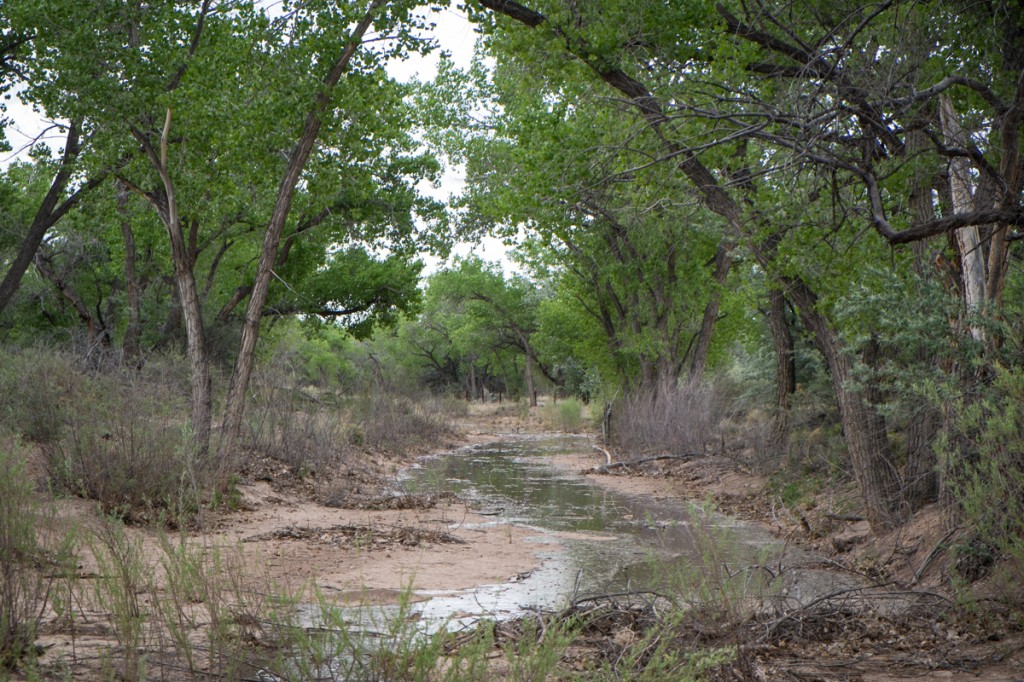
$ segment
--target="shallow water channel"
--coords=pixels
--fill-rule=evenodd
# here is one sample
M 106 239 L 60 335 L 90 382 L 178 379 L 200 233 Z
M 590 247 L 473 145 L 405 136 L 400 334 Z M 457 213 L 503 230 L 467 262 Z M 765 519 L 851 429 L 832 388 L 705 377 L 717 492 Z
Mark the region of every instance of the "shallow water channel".
M 531 540 L 539 544 L 540 567 L 528 573 L 510 577 L 506 582 L 453 592 L 414 591 L 414 602 L 403 606 L 342 607 L 327 617 L 313 604 L 300 608 L 300 621 L 330 638 L 342 619 L 345 636 L 359 642 L 357 654 L 343 656 L 322 669 L 324 679 L 360 679 L 361 661 L 376 648 L 392 648 L 403 638 L 472 626 L 482 619 L 510 619 L 538 609 L 558 609 L 574 600 L 650 590 L 683 599 L 706 577 L 709 583 L 742 592 L 753 589 L 761 598 L 805 602 L 837 587 L 835 575 L 815 570 L 779 570 L 780 566 L 804 562 L 808 557 L 785 547 L 762 528 L 673 500 L 616 493 L 551 461 L 554 456 L 591 452 L 590 442 L 585 437 L 512 435 L 505 439 L 422 460 L 406 471 L 401 483 L 407 492 L 455 492 L 469 507 L 489 520 L 476 525 L 512 525 L 532 531 Z M 278 680 L 286 677 L 260 669 L 257 678 Z M 412 622 L 411 631 L 399 624 Z
M 560 436 L 536 438 L 524 436 L 467 448 L 448 455 L 427 459 L 407 471 L 404 484 L 407 490 L 421 492 L 452 490 L 472 509 L 491 518 L 488 524 L 510 524 L 536 532 L 531 539 L 541 545 L 541 564 L 536 570 L 496 585 L 483 586 L 454 595 L 416 592 L 432 598 L 416 606 L 425 621 L 472 621 L 480 617 L 509 618 L 535 608 L 557 608 L 576 598 L 643 590 L 671 590 L 676 593 L 699 581 L 701 573 L 725 570 L 736 571 L 780 553 L 782 547 L 764 530 L 670 500 L 634 496 L 610 491 L 577 474 L 555 466 L 549 461 L 553 456 L 591 451 L 590 442 L 584 437 Z

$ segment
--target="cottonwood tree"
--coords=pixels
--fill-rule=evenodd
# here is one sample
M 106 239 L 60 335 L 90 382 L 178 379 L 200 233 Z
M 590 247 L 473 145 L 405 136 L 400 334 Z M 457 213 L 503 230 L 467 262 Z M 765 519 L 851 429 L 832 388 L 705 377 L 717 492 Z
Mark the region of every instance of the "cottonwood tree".
M 151 206 L 167 235 L 192 372 L 192 425 L 197 451 L 207 450 L 212 426 L 211 395 L 202 301 L 209 288 L 200 290 L 195 270 L 201 250 L 209 257 L 208 268 L 222 271 L 230 252 L 237 264 L 255 256 L 258 263 L 250 275 L 249 304 L 225 418 L 228 447 L 237 439 L 253 350 L 271 286 L 282 237 L 287 242 L 293 204 L 299 205 L 306 228 L 363 224 L 359 209 L 330 212 L 331 195 L 294 201 L 316 182 L 306 168 L 312 155 L 323 157 L 316 172 L 332 174 L 343 185 L 346 165 L 357 166 L 367 158 L 394 159 L 404 154 L 409 145 L 393 135 L 395 116 L 379 116 L 392 127 L 372 126 L 377 111 L 368 93 L 388 86 L 382 63 L 431 46 L 416 35 L 424 24 L 410 14 L 416 3 L 304 3 L 273 17 L 247 4 L 228 2 L 134 4 L 102 3 L 41 11 L 36 2 L 4 3 L 14 21 L 35 35 L 28 97 L 52 116 L 77 121 L 102 135 L 97 144 L 106 160 L 130 156 L 131 162 L 118 170 L 118 180 Z M 403 178 L 430 174 L 429 164 L 396 164 L 390 171 Z M 380 49 L 361 49 L 372 25 Z M 328 294 L 304 295 L 327 309 Z M 348 153 L 354 144 L 367 148 L 366 155 Z M 341 91 L 336 86 L 347 73 L 349 87 Z
M 654 391 L 675 384 L 683 374 L 702 374 L 710 344 L 702 344 L 701 330 L 704 307 L 718 295 L 718 288 L 703 263 L 714 259 L 721 226 L 713 214 L 667 195 L 687 193 L 672 173 L 646 163 L 659 147 L 644 139 L 643 126 L 624 124 L 621 107 L 594 90 L 585 78 L 561 80 L 556 93 L 536 88 L 522 64 L 498 61 L 491 82 L 481 86 L 494 92 L 494 112 L 485 129 L 466 141 L 469 190 L 463 199 L 467 207 L 465 220 L 506 230 L 525 227 L 534 237 L 526 259 L 554 273 L 560 287 L 572 291 L 580 306 L 597 321 L 618 367 L 618 378 L 628 390 Z
M 559 93 L 574 63 L 595 82 L 609 87 L 661 145 L 649 163 L 663 163 L 690 183 L 690 191 L 673 197 L 695 198 L 726 222 L 714 259 L 716 280 L 724 283 L 738 243 L 772 278 L 792 302 L 830 370 L 853 468 L 873 527 L 881 531 L 904 520 L 904 490 L 884 418 L 877 408 L 877 389 L 855 380 L 856 360 L 830 312 L 831 286 L 824 298 L 813 286 L 802 263 L 786 253 L 795 233 L 803 242 L 805 231 L 790 230 L 788 217 L 770 210 L 781 189 L 790 185 L 772 179 L 822 159 L 804 139 L 831 144 L 859 162 L 839 167 L 832 152 L 823 166 L 850 172 L 863 183 L 870 213 L 846 212 L 830 226 L 848 234 L 867 219 L 894 244 L 913 235 L 935 234 L 961 226 L 966 217 L 929 221 L 914 232 L 886 230 L 873 198 L 880 196 L 879 173 L 865 172 L 864 165 L 877 165 L 876 153 L 893 136 L 887 119 L 844 74 L 857 72 L 836 67 L 834 61 L 856 52 L 858 59 L 875 53 L 889 59 L 887 40 L 866 41 L 864 50 L 853 51 L 865 26 L 886 26 L 874 21 L 895 3 L 857 10 L 830 12 L 811 7 L 804 12 L 772 13 L 761 5 L 747 12 L 757 25 L 734 19 L 737 12 L 723 5 L 604 2 L 582 7 L 574 3 L 542 2 L 533 7 L 513 2 L 480 0 L 490 48 L 499 60 L 522 60 L 546 80 L 548 93 Z M 833 118 L 790 113 L 812 95 L 838 113 Z M 706 305 L 703 331 L 710 331 L 718 315 L 716 299 Z M 878 349 L 870 343 L 860 348 L 861 363 L 874 364 Z M 751 46 L 789 58 L 790 63 L 766 60 Z M 781 81 L 806 83 L 808 95 L 776 84 Z M 799 195 L 811 199 L 823 188 L 805 185 Z
M 468 354 L 479 356 L 492 353 L 498 360 L 504 350 L 513 349 L 523 357 L 523 385 L 531 406 L 537 405 L 535 377 L 538 371 L 553 381 L 549 367 L 538 354 L 533 338 L 537 330 L 537 315 L 539 305 L 545 296 L 543 289 L 522 276 L 505 277 L 495 264 L 487 264 L 474 256 L 460 261 L 455 267 L 436 273 L 429 281 L 429 296 L 438 303 L 458 310 L 458 318 L 451 334 L 454 338 L 473 339 L 473 344 L 467 344 Z

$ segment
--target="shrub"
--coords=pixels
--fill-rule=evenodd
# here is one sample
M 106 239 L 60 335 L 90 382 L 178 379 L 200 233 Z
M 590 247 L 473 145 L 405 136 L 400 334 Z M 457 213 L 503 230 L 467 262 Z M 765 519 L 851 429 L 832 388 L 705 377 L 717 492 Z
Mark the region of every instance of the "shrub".
M 147 614 L 143 609 L 142 595 L 149 589 L 152 578 L 143 558 L 141 540 L 130 536 L 118 520 L 109 518 L 101 526 L 91 542 L 91 550 L 96 560 L 99 574 L 95 584 L 95 594 L 98 605 L 109 613 L 111 626 L 121 649 L 120 658 L 106 660 L 108 666 L 119 666 L 116 675 L 127 682 L 147 679 Z
M 964 526 L 972 530 L 973 537 L 961 545 L 957 565 L 962 577 L 972 580 L 982 577 L 994 567 L 997 559 L 1005 559 L 998 568 L 1006 574 L 1006 585 L 1019 586 L 1024 578 L 1024 370 L 995 367 L 991 384 L 981 389 L 981 394 L 962 397 L 951 404 L 953 430 L 943 435 L 938 448 L 949 488 L 955 497 Z M 1024 602 L 1024 594 L 1007 594 L 1008 598 Z
M 71 357 L 43 349 L 25 349 L 12 352 L 0 352 L 0 402 L 5 423 L 28 441 L 40 443 L 54 442 L 61 436 L 70 396 L 75 392 L 78 378 L 73 369 L 74 362 Z
M 654 452 L 682 453 L 687 452 L 701 453 L 713 437 L 722 409 L 720 392 L 713 386 L 682 385 L 672 381 L 665 381 L 658 385 L 619 399 L 612 407 L 610 425 L 610 441 L 624 451 L 637 453 Z
M 374 390 L 360 398 L 353 407 L 353 421 L 361 427 L 366 446 L 374 448 L 395 449 L 439 443 L 452 431 L 451 425 L 452 411 L 460 406 L 460 402 L 431 395 L 412 397 L 399 395 L 379 390 Z
M 61 439 L 45 445 L 43 449 L 51 479 L 57 487 L 73 494 L 98 501 L 106 512 L 125 519 L 141 521 L 163 516 L 172 524 L 187 523 L 197 511 L 203 491 L 207 463 L 198 461 L 190 449 L 191 438 L 181 422 L 188 409 L 181 395 L 170 393 L 165 385 L 146 383 L 136 376 L 124 375 L 84 377 Z
M 44 546 L 44 530 L 53 522 L 53 515 L 45 513 L 40 507 L 31 482 L 26 475 L 23 462 L 10 447 L 0 447 L 0 670 L 13 667 L 33 656 L 35 635 L 41 614 L 45 611 L 50 592 L 50 583 L 69 566 L 72 552 L 72 536 L 51 534 L 51 549 Z
M 345 458 L 347 447 L 351 441 L 350 430 L 346 428 L 344 411 L 321 404 L 310 404 L 297 409 L 288 400 L 278 401 L 270 400 L 254 406 L 256 414 L 250 421 L 250 448 L 285 464 L 293 474 L 300 475 L 307 473 L 319 474 L 325 469 Z
M 579 432 L 584 427 L 584 404 L 576 398 L 569 398 L 556 403 L 544 405 L 540 410 L 541 418 L 547 427 L 571 433 Z
M 250 403 L 248 411 L 249 446 L 255 451 L 284 463 L 293 474 L 319 473 L 345 457 L 350 438 L 346 412 L 331 397 L 316 395 L 296 385 L 296 376 L 278 361 L 271 365 L 261 367 L 251 383 L 254 398 Z

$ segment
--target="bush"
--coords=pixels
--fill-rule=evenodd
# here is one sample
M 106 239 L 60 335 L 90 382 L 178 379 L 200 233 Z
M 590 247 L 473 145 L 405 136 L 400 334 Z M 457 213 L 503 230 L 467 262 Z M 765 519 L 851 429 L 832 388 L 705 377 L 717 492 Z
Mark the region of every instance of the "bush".
M 59 489 L 99 502 L 106 513 L 134 521 L 150 521 L 162 516 L 173 525 L 187 523 L 197 511 L 204 488 L 207 463 L 198 461 L 191 449 L 191 439 L 182 422 L 189 409 L 182 396 L 171 392 L 165 385 L 147 383 L 135 375 L 83 376 L 62 438 L 43 447 L 51 480 Z
M 547 427 L 566 432 L 575 433 L 579 432 L 584 427 L 584 404 L 576 398 L 568 398 L 557 403 L 547 404 L 540 408 L 541 419 Z
M 255 451 L 284 463 L 293 474 L 300 475 L 307 473 L 318 474 L 326 467 L 330 467 L 345 458 L 350 439 L 347 415 L 333 395 L 321 395 L 298 385 L 298 377 L 276 357 L 272 365 L 261 367 L 250 384 L 254 397 L 248 407 L 249 447 Z
M 374 390 L 360 398 L 353 407 L 353 422 L 360 426 L 367 447 L 395 450 L 406 447 L 423 446 L 439 443 L 452 432 L 451 421 L 454 409 L 460 409 L 460 402 L 431 395 L 412 397 Z
M 652 452 L 684 453 L 688 452 L 701 453 L 712 439 L 722 411 L 720 393 L 715 386 L 694 386 L 665 381 L 661 385 L 644 390 L 620 399 L 612 406 L 609 437 L 612 443 L 624 451 L 638 454 Z
M 74 393 L 78 379 L 72 357 L 43 349 L 25 349 L 12 352 L 0 351 L 0 403 L 5 424 L 28 441 L 39 443 L 53 442 L 61 436 L 66 415 L 69 396 Z
M 41 614 L 45 611 L 54 577 L 69 567 L 71 552 L 71 536 L 53 536 L 55 547 L 49 551 L 44 545 L 42 531 L 52 523 L 53 516 L 42 511 L 21 459 L 9 447 L 0 447 L 0 669 L 10 669 L 34 655 L 34 641 Z
M 937 449 L 946 473 L 946 484 L 955 497 L 964 526 L 971 530 L 972 537 L 961 545 L 956 567 L 964 579 L 974 580 L 984 576 L 1003 558 L 998 570 L 1007 573 L 1005 585 L 1020 586 L 1024 580 L 1024 369 L 996 367 L 990 384 L 981 389 L 981 394 L 962 397 L 951 404 L 954 429 L 943 436 Z M 1005 595 L 1024 604 L 1024 594 Z

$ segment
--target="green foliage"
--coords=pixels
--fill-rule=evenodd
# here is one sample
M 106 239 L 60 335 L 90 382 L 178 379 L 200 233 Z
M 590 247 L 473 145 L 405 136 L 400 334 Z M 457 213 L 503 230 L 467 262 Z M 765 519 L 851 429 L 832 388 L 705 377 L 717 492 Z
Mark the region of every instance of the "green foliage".
M 1018 368 L 996 366 L 989 384 L 976 396 L 966 395 L 952 402 L 953 429 L 944 436 L 939 449 L 948 483 L 960 507 L 965 525 L 977 534 L 972 541 L 964 544 L 961 559 L 963 577 L 973 580 L 990 572 L 998 559 L 1008 559 L 999 566 L 1009 584 L 1019 584 L 1024 575 L 1024 373 Z M 1010 591 L 1006 596 L 1020 605 L 1024 596 Z
M 395 609 L 378 609 L 368 606 L 358 607 L 364 611 L 358 618 L 364 622 L 353 622 L 350 610 L 338 606 L 317 590 L 312 607 L 301 612 L 295 602 L 285 599 L 269 617 L 269 624 L 274 630 L 277 653 L 273 662 L 268 667 L 272 673 L 283 678 L 303 680 L 337 679 L 396 680 L 412 682 L 426 682 L 433 679 L 441 660 L 448 635 L 443 629 L 431 634 L 424 633 L 413 616 L 411 590 L 404 590 Z
M 524 619 L 524 626 L 516 641 L 505 647 L 505 654 L 508 661 L 509 679 L 518 682 L 543 682 L 556 672 L 556 668 L 565 651 L 571 644 L 579 629 L 579 623 L 574 619 L 561 619 L 547 625 L 542 624 L 539 620 Z
M 118 179 L 93 190 L 51 230 L 45 256 L 64 291 L 30 273 L 14 316 L 2 320 L 17 336 L 30 337 L 39 329 L 73 330 L 85 320 L 97 337 L 121 341 L 129 322 L 126 257 L 135 257 L 135 283 L 142 301 L 143 348 L 168 345 L 176 333 L 173 282 L 166 232 L 153 208 L 163 201 L 164 188 L 150 158 L 138 152 L 140 143 L 158 149 L 166 113 L 171 112 L 166 162 L 208 319 L 219 310 L 211 338 L 232 338 L 220 326 L 231 323 L 239 289 L 249 285 L 284 167 L 330 62 L 345 46 L 350 26 L 366 8 L 356 5 L 305 4 L 283 14 L 231 0 L 202 16 L 194 3 L 170 2 L 127 9 L 111 1 L 71 9 L 47 0 L 15 0 L 4 3 L 3 18 L 14 33 L 31 34 L 34 39 L 5 56 L 22 85 L 20 96 L 50 119 L 82 121 L 83 147 L 75 178 L 101 178 L 116 164 Z M 324 315 L 364 337 L 377 324 L 391 324 L 418 304 L 419 246 L 445 250 L 444 214 L 439 203 L 420 194 L 415 185 L 436 180 L 441 166 L 413 135 L 422 113 L 410 101 L 415 88 L 392 80 L 383 67 L 386 61 L 433 49 L 432 42 L 420 39 L 428 24 L 411 12 L 416 2 L 388 3 L 375 17 L 374 28 L 390 38 L 354 56 L 343 87 L 335 89 L 313 154 L 305 169 L 279 249 L 267 310 L 276 315 Z M 0 250 L 18 245 L 54 174 L 55 162 L 40 154 L 33 163 L 14 164 L 0 178 L 0 214 L 9 227 Z M 71 296 L 83 304 L 77 312 L 68 304 Z
M 396 347 L 387 349 L 396 364 L 411 360 L 418 366 L 420 379 L 436 390 L 451 390 L 460 385 L 465 394 L 479 393 L 481 384 L 491 391 L 514 395 L 523 395 L 546 369 L 546 360 L 535 348 L 538 309 L 548 295 L 544 287 L 521 276 L 506 277 L 496 264 L 485 263 L 474 256 L 457 261 L 453 267 L 435 273 L 428 279 L 421 315 L 416 319 L 405 322 L 399 332 Z M 532 366 L 530 374 L 526 375 L 527 357 Z M 385 338 L 374 342 L 378 347 L 388 342 Z

